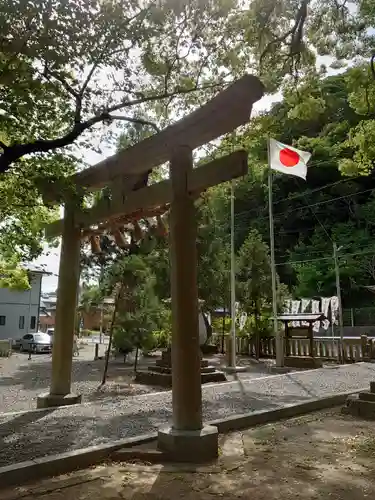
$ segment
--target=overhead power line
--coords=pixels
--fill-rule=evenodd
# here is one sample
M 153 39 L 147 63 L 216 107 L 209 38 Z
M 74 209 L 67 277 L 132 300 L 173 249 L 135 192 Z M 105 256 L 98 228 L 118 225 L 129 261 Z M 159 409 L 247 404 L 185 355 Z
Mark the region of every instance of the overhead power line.
M 316 262 L 324 260 L 333 260 L 333 255 L 331 256 L 322 257 L 318 258 L 301 260 L 289 261 L 278 263 L 275 265 L 277 266 L 289 264 L 296 264 L 301 263 Z M 339 253 L 338 256 L 339 258 L 343 258 L 347 257 L 365 255 L 375 255 L 375 249 L 371 250 L 373 251 L 357 252 L 342 254 Z
M 298 211 L 307 209 L 319 206 L 326 205 L 336 202 L 340 200 L 348 198 L 369 192 L 374 191 L 375 188 L 370 188 L 365 190 L 364 190 L 353 193 L 348 193 L 348 194 L 326 200 L 325 200 L 304 206 L 299 207 L 274 214 L 275 218 L 282 215 L 289 215 Z M 247 211 L 239 212 L 235 215 L 236 219 L 246 220 L 245 216 L 255 210 L 253 209 Z M 257 218 L 257 221 L 265 220 L 269 218 L 269 215 Z

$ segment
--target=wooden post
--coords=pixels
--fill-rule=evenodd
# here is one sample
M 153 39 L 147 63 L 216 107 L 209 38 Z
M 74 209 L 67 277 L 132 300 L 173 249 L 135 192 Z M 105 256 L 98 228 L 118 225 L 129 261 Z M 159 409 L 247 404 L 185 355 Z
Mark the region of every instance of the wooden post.
M 310 350 L 310 357 L 314 358 L 315 357 L 314 346 L 313 327 L 312 323 L 310 322 L 308 329 L 309 344 Z
M 361 342 L 362 360 L 364 361 L 369 359 L 369 352 L 368 345 L 369 347 L 368 339 L 367 335 L 361 335 L 360 340 L 361 338 Z
M 177 430 L 200 430 L 202 426 L 202 406 L 199 335 L 198 314 L 197 264 L 196 241 L 196 226 L 194 202 L 188 191 L 188 179 L 192 172 L 192 151 L 187 147 L 183 146 L 174 151 L 170 165 L 170 172 L 173 194 L 170 217 L 170 224 L 172 309 L 172 386 L 173 428 Z
M 52 376 L 50 394 L 39 395 L 37 403 L 38 407 L 56 406 L 76 403 L 80 401 L 80 396 L 71 394 L 71 379 L 73 343 L 75 328 L 76 308 L 80 267 L 80 242 L 81 230 L 75 225 L 74 206 L 67 203 L 65 209 L 61 254 L 60 259 L 56 312 L 55 330 L 53 340 L 52 369 Z
M 290 356 L 291 352 L 290 351 L 290 339 L 289 324 L 286 320 L 285 323 L 285 355 L 286 357 Z

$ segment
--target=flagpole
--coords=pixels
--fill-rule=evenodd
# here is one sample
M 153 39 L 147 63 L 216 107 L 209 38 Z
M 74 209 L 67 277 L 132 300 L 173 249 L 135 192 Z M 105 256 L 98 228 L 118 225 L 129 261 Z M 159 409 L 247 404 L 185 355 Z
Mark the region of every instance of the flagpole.
M 268 138 L 268 179 L 269 201 L 269 218 L 270 240 L 271 266 L 272 290 L 272 303 L 273 321 L 273 325 L 276 347 L 276 367 L 284 367 L 284 360 L 282 340 L 281 336 L 278 330 L 277 313 L 277 282 L 276 278 L 275 255 L 274 230 L 273 207 L 272 195 L 273 193 L 272 185 L 273 181 L 270 160 L 270 142 Z
M 236 297 L 235 290 L 235 281 L 236 277 L 235 260 L 234 235 L 234 180 L 231 183 L 231 250 L 230 248 L 231 254 L 230 279 L 231 297 L 231 344 L 231 364 L 232 368 L 236 368 L 236 330 L 235 321 L 236 317 L 235 310 Z

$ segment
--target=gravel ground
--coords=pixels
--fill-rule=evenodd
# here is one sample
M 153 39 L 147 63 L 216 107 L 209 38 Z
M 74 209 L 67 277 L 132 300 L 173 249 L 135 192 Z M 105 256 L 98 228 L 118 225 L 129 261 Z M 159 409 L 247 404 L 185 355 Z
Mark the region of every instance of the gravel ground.
M 9 358 L 0 358 L 0 413 L 28 410 L 36 408 L 36 399 L 39 394 L 48 391 L 50 386 L 51 364 L 51 355 L 33 355 L 30 361 L 27 353 L 15 353 Z M 133 368 L 131 363 L 125 366 L 121 359 L 115 360 L 110 360 L 106 386 L 102 389 L 98 390 L 102 377 L 104 360 L 93 361 L 95 348 L 92 343 L 81 347 L 79 357 L 73 357 L 72 380 L 72 390 L 83 395 L 84 402 L 89 402 L 120 397 L 121 398 L 153 392 L 160 392 L 162 388 L 142 385 L 133 383 Z M 263 364 L 258 365 L 247 358 L 239 358 L 242 364 L 249 364 L 248 369 L 251 370 L 239 376 L 247 379 L 267 375 L 267 367 Z M 155 358 L 141 358 L 138 365 L 142 369 L 155 362 Z M 223 357 L 217 356 L 209 361 L 217 366 L 223 363 Z M 103 355 L 107 346 L 101 345 L 99 355 Z M 233 376 L 227 376 L 228 380 L 233 380 Z
M 110 398 L 71 407 L 60 408 L 43 411 L 0 416 L 0 466 L 35 458 L 63 452 L 150 432 L 171 420 L 171 391 L 123 398 Z M 203 399 L 204 417 L 206 421 L 242 413 L 265 409 L 271 409 L 352 390 L 367 389 L 370 382 L 375 379 L 375 365 L 367 363 L 355 364 L 253 379 L 203 386 Z
M 51 366 L 52 358 L 50 354 L 34 355 L 30 361 L 27 353 L 15 353 L 9 358 L 0 358 L 0 413 L 36 409 L 36 397 L 42 393 L 48 391 L 50 386 Z M 161 390 L 158 388 L 148 387 L 132 383 L 133 372 L 131 366 L 125 367 L 121 360 L 115 361 L 111 360 L 108 373 L 108 383 L 105 391 L 98 391 L 98 387 L 101 381 L 104 361 L 100 360 L 94 362 L 94 345 L 84 345 L 80 351 L 80 357 L 73 357 L 72 378 L 72 390 L 84 395 L 85 401 L 89 402 L 107 397 L 137 395 Z M 100 355 L 104 355 L 105 346 L 101 346 Z

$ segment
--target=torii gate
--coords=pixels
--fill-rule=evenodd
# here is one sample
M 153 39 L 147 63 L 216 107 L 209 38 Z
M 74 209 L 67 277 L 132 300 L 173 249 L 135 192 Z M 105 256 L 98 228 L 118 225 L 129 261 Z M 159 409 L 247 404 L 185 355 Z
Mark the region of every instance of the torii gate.
M 192 150 L 248 122 L 254 103 L 263 96 L 263 85 L 255 76 L 245 75 L 196 111 L 160 132 L 86 170 L 73 175 L 70 179 L 78 189 L 94 190 L 106 186 L 110 189 L 110 196 L 89 210 L 80 210 L 71 200 L 65 199 L 65 212 L 64 219 L 51 224 L 46 229 L 47 238 L 62 235 L 54 340 L 52 360 L 52 376 L 50 393 L 38 396 L 38 407 L 58 406 L 81 402 L 81 395 L 71 394 L 72 351 L 78 286 L 79 282 L 80 242 L 83 234 L 95 224 L 111 225 L 118 217 L 141 218 L 145 211 L 170 204 L 171 294 L 172 300 L 172 391 L 173 425 L 159 431 L 158 447 L 172 457 L 185 460 L 208 460 L 218 455 L 218 439 L 216 427 L 203 426 L 198 323 L 197 265 L 196 244 L 196 223 L 194 213 L 194 198 L 209 187 L 246 174 L 247 170 L 247 152 L 237 151 L 193 170 Z M 136 190 L 136 186 L 148 171 L 167 161 L 170 165 L 170 179 Z M 57 190 L 49 188 L 48 201 L 55 201 L 59 198 Z

